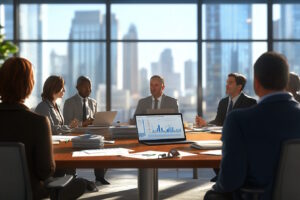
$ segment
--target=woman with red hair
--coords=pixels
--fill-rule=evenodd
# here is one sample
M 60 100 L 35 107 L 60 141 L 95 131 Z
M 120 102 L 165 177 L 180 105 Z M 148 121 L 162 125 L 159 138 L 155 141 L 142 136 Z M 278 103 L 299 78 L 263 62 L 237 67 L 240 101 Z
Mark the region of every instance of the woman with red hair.
M 25 148 L 26 156 L 31 184 L 32 191 L 34 199 L 48 198 L 49 192 L 44 186 L 44 182 L 51 177 L 55 170 L 55 163 L 53 156 L 50 124 L 47 118 L 30 111 L 24 104 L 25 99 L 31 94 L 34 84 L 34 78 L 32 64 L 26 58 L 14 57 L 6 60 L 0 69 L 0 100 L 2 101 L 0 104 L 0 142 L 19 142 L 24 144 Z M 79 197 L 84 193 L 85 187 L 85 182 L 79 179 L 75 179 L 58 193 L 60 199 L 70 199 Z

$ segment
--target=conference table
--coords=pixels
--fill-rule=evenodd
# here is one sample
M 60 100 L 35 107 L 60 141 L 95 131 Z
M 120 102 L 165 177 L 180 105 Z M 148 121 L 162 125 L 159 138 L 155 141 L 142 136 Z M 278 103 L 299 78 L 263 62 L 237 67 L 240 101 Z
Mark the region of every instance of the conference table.
M 152 145 L 150 146 L 139 143 L 137 139 L 117 139 L 114 144 L 105 144 L 104 148 L 114 148 L 119 147 L 134 150 L 134 153 L 146 151 L 150 150 L 167 152 L 172 149 L 197 154 L 196 156 L 179 157 L 159 159 L 141 159 L 118 156 L 78 157 L 72 157 L 72 152 L 82 150 L 73 148 L 71 142 L 62 142 L 59 144 L 53 145 L 54 149 L 54 157 L 57 168 L 112 168 L 138 168 L 138 193 L 139 199 L 148 200 L 158 199 L 158 168 L 218 168 L 221 160 L 221 156 L 200 154 L 199 153 L 206 150 L 200 150 L 190 147 L 191 144 L 180 144 L 158 145 Z M 195 133 L 191 132 L 186 134 L 187 140 L 219 140 L 222 134 L 205 133 L 199 132 Z

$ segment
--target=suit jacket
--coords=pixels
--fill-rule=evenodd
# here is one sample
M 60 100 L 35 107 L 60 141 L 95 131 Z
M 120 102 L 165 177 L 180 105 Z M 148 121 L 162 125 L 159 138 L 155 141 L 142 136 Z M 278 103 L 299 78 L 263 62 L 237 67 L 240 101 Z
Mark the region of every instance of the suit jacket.
M 152 96 L 149 96 L 145 98 L 139 100 L 135 113 L 135 115 L 138 114 L 146 114 L 148 109 L 152 109 Z M 174 109 L 175 113 L 177 113 L 179 112 L 177 100 L 171 97 L 167 96 L 163 94 L 162 97 L 160 108 L 163 109 Z
M 82 121 L 83 114 L 82 110 L 83 111 L 82 101 L 78 94 L 76 94 L 65 101 L 63 110 L 63 114 L 65 121 L 66 124 L 69 124 L 72 120 L 76 118 L 77 119 L 80 121 Z M 90 117 L 94 118 L 94 116 L 97 111 L 97 104 L 96 100 L 93 99 L 88 97 L 87 100 L 88 107 L 87 108 L 87 113 Z
M 222 138 L 223 142 L 222 153 L 222 158 L 219 175 L 216 185 L 214 185 L 215 190 L 222 192 L 232 192 L 245 185 L 260 187 L 266 190 L 262 199 L 267 200 L 271 199 L 271 193 L 279 159 L 281 146 L 282 142 L 289 139 L 300 138 L 300 106 L 292 97 L 289 93 L 281 93 L 263 99 L 258 105 L 250 108 L 233 111 L 228 115 L 223 128 Z
M 224 122 L 226 117 L 229 100 L 229 96 L 225 98 L 221 99 L 218 105 L 218 108 L 216 118 L 210 122 L 208 123 L 213 124 L 214 124 L 218 126 L 223 126 Z M 233 107 L 233 111 L 235 109 L 242 108 L 246 108 L 256 105 L 256 100 L 246 95 L 242 92 Z
M 48 100 L 46 100 L 39 103 L 35 110 L 35 112 L 41 115 L 48 117 L 49 120 L 51 125 L 52 133 L 55 135 L 60 133 L 67 129 L 69 128 L 66 126 L 64 126 L 64 119 L 61 111 L 58 106 L 58 112 L 55 108 L 53 104 L 53 103 Z
M 40 199 L 43 197 L 47 197 L 48 193 L 46 189 L 43 187 L 43 183 L 46 179 L 52 175 L 55 169 L 55 163 L 53 157 L 52 146 L 51 131 L 49 121 L 46 117 L 37 114 L 30 111 L 27 107 L 22 104 L 12 104 L 0 103 L 0 142 L 22 142 L 25 146 L 26 155 L 29 172 L 34 199 Z

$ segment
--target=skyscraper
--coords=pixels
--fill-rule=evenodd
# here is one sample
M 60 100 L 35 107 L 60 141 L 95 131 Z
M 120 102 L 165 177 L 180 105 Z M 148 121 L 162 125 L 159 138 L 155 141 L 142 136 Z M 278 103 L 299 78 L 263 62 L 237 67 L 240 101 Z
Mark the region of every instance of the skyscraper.
M 196 62 L 194 62 L 191 60 L 187 60 L 186 62 L 185 60 L 184 67 L 185 72 L 184 74 L 185 90 L 195 90 L 197 86 L 197 69 Z
M 215 113 L 219 101 L 225 94 L 225 87 L 227 75 L 232 72 L 236 72 L 241 73 L 247 76 L 248 81 L 245 89 L 247 93 L 253 94 L 252 85 L 253 70 L 252 69 L 252 43 L 235 43 L 207 42 L 206 45 L 206 87 L 204 95 L 204 99 L 206 104 L 206 113 L 211 116 Z M 206 26 L 205 29 L 205 34 L 208 39 L 252 39 L 252 23 L 248 23 L 252 16 L 252 5 L 244 5 L 241 4 L 237 5 L 205 5 L 206 12 L 205 21 Z
M 280 18 L 274 24 L 273 22 L 274 32 L 274 38 L 279 39 L 299 39 L 300 37 L 300 9 L 299 11 L 300 7 L 299 5 L 287 4 L 288 5 L 284 4 L 280 5 Z M 299 58 L 298 53 L 300 50 L 300 45 L 294 42 L 277 42 L 275 43 L 274 44 L 274 49 L 284 54 L 287 58 L 292 71 L 294 71 L 298 73 L 300 73 L 300 56 Z
M 149 95 L 149 81 L 147 77 L 148 77 L 148 73 L 146 68 L 143 68 L 139 70 L 139 95 L 140 93 L 141 97 L 145 97 Z
M 123 89 L 127 89 L 128 90 L 133 94 L 138 94 L 138 46 L 136 42 L 124 42 L 123 47 Z M 137 40 L 138 38 L 137 31 L 135 25 L 131 24 L 129 28 L 128 33 L 124 35 L 124 40 Z
M 105 55 L 103 51 L 105 43 L 89 42 L 73 42 L 68 45 L 69 71 L 70 81 L 66 83 L 72 94 L 76 92 L 75 85 L 77 78 L 81 75 L 89 76 L 93 84 L 92 87 L 93 92 L 92 95 L 94 97 L 99 84 L 104 83 L 105 71 L 105 66 L 103 62 Z M 101 29 L 103 21 L 103 17 L 101 16 L 100 11 L 96 10 L 97 11 L 76 11 L 73 19 L 69 36 L 70 39 L 74 40 L 79 39 L 77 40 L 101 39 L 104 37 Z

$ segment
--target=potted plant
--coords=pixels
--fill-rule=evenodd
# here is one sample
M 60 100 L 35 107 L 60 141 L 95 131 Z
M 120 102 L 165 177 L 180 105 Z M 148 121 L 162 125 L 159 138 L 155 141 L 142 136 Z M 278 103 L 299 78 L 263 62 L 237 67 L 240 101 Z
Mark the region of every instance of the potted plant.
M 7 41 L 5 41 L 5 35 L 1 33 L 1 29 L 5 28 L 4 27 L 0 25 L 0 68 L 1 66 L 6 58 L 7 58 L 13 54 L 17 53 L 19 49 L 18 48 L 16 45 L 11 42 Z

